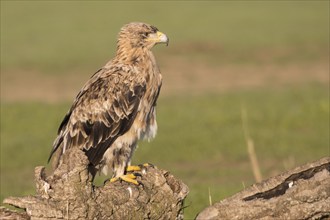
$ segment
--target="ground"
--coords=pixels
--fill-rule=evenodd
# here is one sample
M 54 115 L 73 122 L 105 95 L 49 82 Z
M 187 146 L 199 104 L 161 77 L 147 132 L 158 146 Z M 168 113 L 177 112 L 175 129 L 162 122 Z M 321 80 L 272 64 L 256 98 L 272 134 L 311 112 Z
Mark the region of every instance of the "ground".
M 270 87 L 277 88 L 281 86 L 287 87 L 291 85 L 304 84 L 312 82 L 326 84 L 329 78 L 327 66 L 328 65 L 327 56 L 322 59 L 314 62 L 281 64 L 268 63 L 256 64 L 252 63 L 236 65 L 234 64 L 226 64 L 219 66 L 215 66 L 211 64 L 195 60 L 194 65 L 191 65 L 191 61 L 183 59 L 185 57 L 170 57 L 162 59 L 161 64 L 164 77 L 164 82 L 162 90 L 162 96 L 174 96 L 187 93 L 191 94 L 220 93 L 228 92 L 243 89 L 250 89 Z M 43 101 L 53 103 L 72 100 L 84 83 L 89 78 L 88 73 L 83 73 L 81 77 L 76 76 L 81 74 L 77 71 L 68 72 L 62 77 L 55 75 L 46 75 L 40 72 L 26 71 L 23 75 L 20 71 L 13 71 L 3 74 L 2 79 L 3 81 L 1 99 L 9 102 L 18 101 Z

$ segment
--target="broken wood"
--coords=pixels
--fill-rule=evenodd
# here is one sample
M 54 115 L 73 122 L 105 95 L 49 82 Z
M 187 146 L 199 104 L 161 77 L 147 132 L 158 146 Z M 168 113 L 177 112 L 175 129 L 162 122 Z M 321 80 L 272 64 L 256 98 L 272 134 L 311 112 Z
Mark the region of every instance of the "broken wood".
M 268 179 L 260 183 L 257 183 L 246 189 L 232 196 L 204 209 L 195 219 L 199 220 L 224 219 L 330 219 L 330 157 L 326 157 L 315 162 L 301 166 L 277 176 Z
M 24 197 L 10 197 L 5 199 L 4 203 L 12 205 L 16 207 L 24 209 L 25 213 L 20 213 L 18 219 L 81 219 L 183 219 L 183 202 L 189 191 L 187 186 L 168 172 L 157 168 L 151 167 L 142 170 L 136 179 L 142 184 L 136 185 L 118 181 L 113 183 L 108 182 L 101 186 L 93 186 L 91 179 L 87 169 L 88 165 L 88 159 L 82 151 L 73 149 L 65 155 L 71 159 L 63 159 L 68 162 L 62 164 L 57 168 L 51 176 L 46 176 L 44 167 L 35 167 L 36 195 Z M 10 210 L 2 207 L 0 210 L 0 219 L 17 214 Z
M 141 176 L 137 177 L 141 184 L 139 186 L 122 182 L 107 183 L 101 186 L 93 186 L 87 167 L 88 161 L 84 153 L 73 149 L 67 155 L 71 160 L 65 159 L 68 163 L 63 163 L 52 175 L 46 176 L 44 167 L 35 167 L 36 195 L 24 197 L 8 197 L 3 202 L 26 210 L 21 213 L 0 207 L 0 219 L 48 219 L 52 218 L 63 219 L 183 219 L 184 200 L 188 193 L 188 187 L 182 182 L 166 171 L 152 167 L 140 172 Z M 330 219 L 330 156 L 296 168 L 252 186 L 203 210 L 196 218 L 197 220 L 218 219 Z

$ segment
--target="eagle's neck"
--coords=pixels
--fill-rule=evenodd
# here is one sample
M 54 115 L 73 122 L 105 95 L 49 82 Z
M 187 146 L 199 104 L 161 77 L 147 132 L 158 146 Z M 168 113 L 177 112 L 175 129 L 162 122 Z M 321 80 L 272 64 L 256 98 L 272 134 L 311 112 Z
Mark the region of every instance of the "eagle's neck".
M 114 60 L 118 62 L 126 64 L 133 65 L 144 63 L 145 64 L 149 63 L 153 65 L 155 65 L 155 59 L 153 54 L 149 48 L 143 47 L 133 47 L 128 43 L 124 44 L 119 44 L 117 47 L 116 55 Z

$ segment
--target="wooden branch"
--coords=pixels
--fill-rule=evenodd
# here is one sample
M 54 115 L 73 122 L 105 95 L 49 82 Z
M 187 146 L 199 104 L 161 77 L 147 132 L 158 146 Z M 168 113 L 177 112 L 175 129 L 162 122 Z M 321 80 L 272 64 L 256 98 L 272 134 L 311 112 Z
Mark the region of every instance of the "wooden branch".
M 87 170 L 88 161 L 84 153 L 79 150 L 70 150 L 66 155 L 70 157 L 70 160 L 64 159 L 68 162 L 63 164 L 50 176 L 46 176 L 44 167 L 36 167 L 35 172 L 36 191 L 36 196 L 18 197 L 10 197 L 5 199 L 4 203 L 25 209 L 26 213 L 21 213 L 20 219 L 48 219 L 52 218 L 63 219 L 183 219 L 183 202 L 188 193 L 188 187 L 181 181 L 177 179 L 168 172 L 157 168 L 149 167 L 139 173 L 142 175 L 137 177 L 142 184 L 138 186 L 124 182 L 107 183 L 103 186 L 93 186 L 91 182 L 91 177 Z M 1 220 L 5 215 L 9 216 L 10 210 L 1 207 L 0 212 Z
M 188 193 L 188 187 L 179 180 L 175 179 L 171 174 L 166 171 L 150 167 L 137 178 L 143 185 L 137 186 L 123 182 L 107 183 L 103 186 L 96 187 L 92 185 L 87 168 L 88 161 L 82 151 L 73 151 L 67 154 L 71 159 L 66 164 L 62 164 L 51 176 L 46 177 L 44 167 L 36 167 L 35 172 L 35 179 L 37 192 L 35 196 L 21 197 L 8 197 L 3 202 L 26 210 L 21 213 L 0 207 L 0 219 L 48 219 L 52 218 L 65 219 L 183 219 L 183 202 Z M 203 210 L 196 218 L 198 220 L 217 219 L 330 219 L 330 156 L 314 162 L 301 166 L 252 186 Z
M 206 208 L 198 214 L 196 220 L 221 219 L 330 219 L 330 156 L 319 160 L 315 162 L 304 165 L 282 174 L 271 178 L 260 183 L 255 184 L 248 188 L 238 193 L 211 206 Z

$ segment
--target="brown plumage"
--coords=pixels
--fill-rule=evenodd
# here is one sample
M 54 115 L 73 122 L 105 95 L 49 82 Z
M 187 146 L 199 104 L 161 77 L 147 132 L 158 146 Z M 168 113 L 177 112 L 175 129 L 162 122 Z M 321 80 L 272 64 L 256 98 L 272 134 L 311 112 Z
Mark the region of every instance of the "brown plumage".
M 54 154 L 53 163 L 55 169 L 62 161 L 62 156 L 68 148 L 79 148 L 85 152 L 94 171 L 101 170 L 106 174 L 112 170 L 114 178 L 124 175 L 126 167 L 130 164 L 131 157 L 137 145 L 138 139 L 151 139 L 155 137 L 157 129 L 155 106 L 162 82 L 162 78 L 151 49 L 156 43 L 164 43 L 168 44 L 168 38 L 155 27 L 144 23 L 139 23 L 135 22 L 124 25 L 119 33 L 117 44 L 117 51 L 115 57 L 93 75 L 82 88 L 75 99 L 71 108 L 64 118 L 59 128 L 57 137 L 54 142 L 49 160 Z

